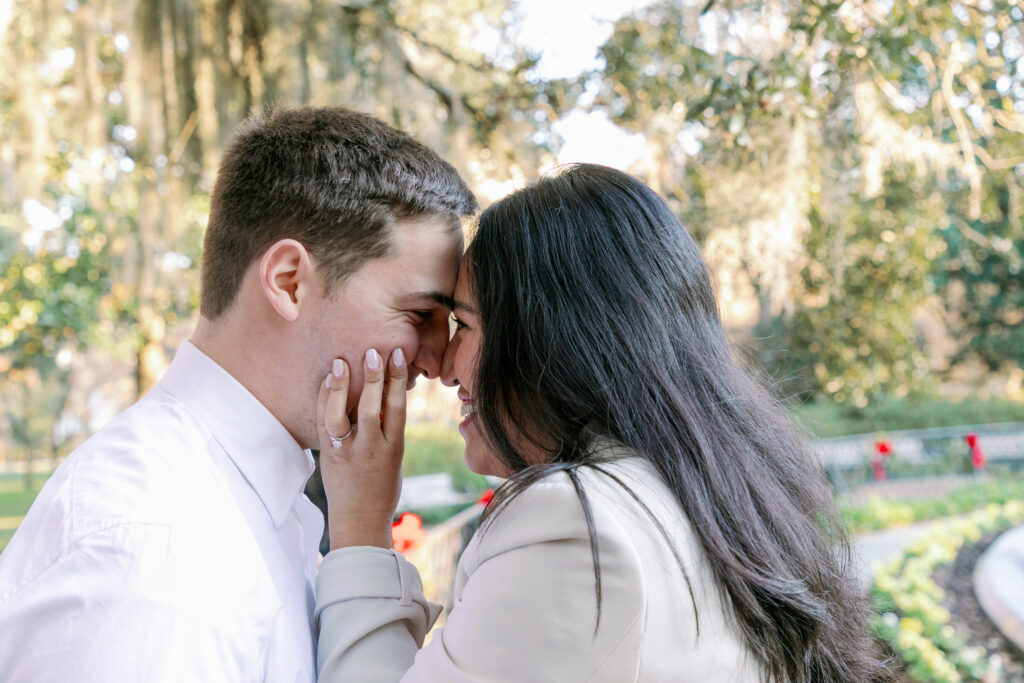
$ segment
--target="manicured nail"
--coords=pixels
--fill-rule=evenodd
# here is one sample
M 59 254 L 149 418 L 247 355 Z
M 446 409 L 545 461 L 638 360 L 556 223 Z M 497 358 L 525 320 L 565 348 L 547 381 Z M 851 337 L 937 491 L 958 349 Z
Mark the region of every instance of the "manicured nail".
M 325 388 L 330 389 L 332 385 L 333 376 L 329 373 L 326 377 L 324 384 Z
M 372 370 L 378 370 L 381 366 L 381 359 L 379 353 L 374 349 L 369 349 L 366 353 L 366 363 L 368 368 Z
M 345 363 L 340 359 L 334 359 L 332 367 L 334 377 L 343 377 L 345 370 Z
M 404 367 L 406 363 L 404 353 L 401 347 L 397 347 L 393 353 L 392 358 L 394 366 L 399 368 Z

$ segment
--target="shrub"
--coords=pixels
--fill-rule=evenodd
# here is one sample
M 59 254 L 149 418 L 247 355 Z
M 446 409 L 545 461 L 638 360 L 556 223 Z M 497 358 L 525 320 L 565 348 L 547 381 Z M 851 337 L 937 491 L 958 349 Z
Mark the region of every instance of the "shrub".
M 996 479 L 969 485 L 953 491 L 941 498 L 908 500 L 885 500 L 873 495 L 866 504 L 856 506 L 840 504 L 840 510 L 843 518 L 852 533 L 884 529 L 904 524 L 966 513 L 989 504 L 1000 504 L 1015 500 L 1024 500 L 1024 480 L 1019 477 L 1012 479 Z
M 967 680 L 983 680 L 992 675 L 995 664 L 986 660 L 983 648 L 968 647 L 950 624 L 951 615 L 946 607 L 944 591 L 933 581 L 932 574 L 939 565 L 951 563 L 964 544 L 977 542 L 983 535 L 1008 528 L 1024 521 L 1024 502 L 1013 500 L 1001 505 L 990 504 L 966 517 L 941 524 L 931 533 L 912 544 L 903 556 L 876 566 L 872 595 L 878 613 L 873 624 L 875 633 L 886 641 L 906 664 L 912 680 L 951 683 Z
M 407 425 L 403 469 L 404 476 L 411 476 L 443 472 L 450 473 L 455 489 L 465 492 L 480 492 L 488 487 L 485 478 L 471 472 L 464 463 L 464 441 L 456 428 L 436 423 L 415 423 Z
M 978 424 L 990 424 L 1024 421 L 1024 404 L 1004 399 L 985 399 L 969 397 L 956 401 L 935 397 L 912 399 L 884 398 L 869 404 L 866 408 L 860 409 L 828 403 L 812 402 L 793 408 L 792 413 L 795 419 L 820 438 L 908 429 Z

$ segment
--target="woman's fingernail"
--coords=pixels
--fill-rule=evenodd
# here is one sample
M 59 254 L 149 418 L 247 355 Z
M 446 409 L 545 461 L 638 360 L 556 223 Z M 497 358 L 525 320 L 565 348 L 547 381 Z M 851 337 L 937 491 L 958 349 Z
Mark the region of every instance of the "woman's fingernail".
M 369 349 L 366 353 L 366 363 L 368 368 L 372 370 L 378 370 L 381 366 L 381 359 L 379 353 L 374 349 Z
M 393 353 L 392 357 L 394 366 L 397 367 L 404 367 L 406 363 L 404 353 L 401 347 L 397 347 Z
M 332 368 L 334 377 L 340 377 L 344 375 L 345 369 L 345 363 L 340 359 L 334 359 Z
M 332 374 L 328 374 L 326 377 L 324 384 L 325 388 L 330 389 L 332 385 L 332 382 L 333 378 Z

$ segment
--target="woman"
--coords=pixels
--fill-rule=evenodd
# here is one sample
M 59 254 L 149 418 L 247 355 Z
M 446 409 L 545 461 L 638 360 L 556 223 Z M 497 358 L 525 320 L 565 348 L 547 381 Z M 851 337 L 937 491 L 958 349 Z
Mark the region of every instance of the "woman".
M 657 194 L 630 176 L 608 168 L 583 164 L 566 167 L 485 210 L 461 268 L 454 298 L 457 329 L 444 358 L 444 380 L 458 386 L 466 417 L 461 426 L 470 470 L 509 478 L 486 509 L 484 523 L 460 559 L 453 610 L 430 644 L 416 653 L 439 608 L 424 601 L 415 569 L 391 550 L 388 529 L 399 486 L 405 366 L 400 349 L 392 354 L 386 393 L 383 367 L 369 368 L 354 438 L 338 441 L 351 428 L 344 413 L 347 373 L 321 392 L 323 462 L 333 551 L 325 559 L 318 582 L 320 680 L 487 681 L 868 681 L 888 679 L 867 632 L 867 606 L 850 572 L 849 549 L 819 465 L 777 405 L 737 366 L 723 332 L 707 270 L 694 241 Z

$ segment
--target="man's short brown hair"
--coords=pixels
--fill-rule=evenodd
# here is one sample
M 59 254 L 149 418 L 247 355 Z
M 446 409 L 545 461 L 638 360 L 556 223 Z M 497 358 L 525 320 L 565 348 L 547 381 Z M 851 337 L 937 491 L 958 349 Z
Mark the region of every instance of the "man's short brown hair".
M 235 299 L 248 266 L 278 240 L 292 238 L 305 245 L 323 274 L 325 287 L 330 292 L 367 261 L 387 255 L 391 248 L 390 231 L 396 220 L 423 215 L 449 217 L 454 221 L 477 210 L 476 200 L 455 169 L 431 149 L 372 116 L 339 107 L 280 108 L 249 118 L 240 125 L 225 149 L 212 196 L 210 218 L 204 241 L 200 306 L 202 316 L 212 320 L 227 310 Z

